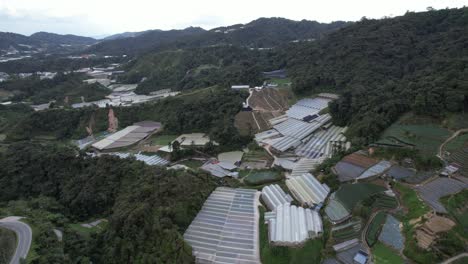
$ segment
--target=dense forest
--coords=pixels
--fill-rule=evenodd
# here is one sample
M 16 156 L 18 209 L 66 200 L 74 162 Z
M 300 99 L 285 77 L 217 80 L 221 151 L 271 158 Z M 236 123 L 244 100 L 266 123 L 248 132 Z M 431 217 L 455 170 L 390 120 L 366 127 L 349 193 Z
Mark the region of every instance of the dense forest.
M 196 214 L 207 197 L 217 184 L 212 177 L 202 173 L 172 171 L 150 167 L 141 162 L 128 160 L 124 162 L 118 158 L 110 156 L 94 158 L 79 153 L 74 148 L 52 145 L 42 145 L 24 142 L 11 145 L 5 153 L 0 153 L 0 202 L 5 208 L 18 212 L 22 207 L 26 207 L 22 213 L 32 218 L 32 223 L 36 228 L 35 238 L 37 245 L 34 249 L 38 254 L 31 263 L 119 263 L 193 263 L 190 247 L 183 241 L 182 234 Z M 104 231 L 90 236 L 85 236 L 70 229 L 69 224 L 75 221 L 83 221 L 101 216 L 108 220 L 108 226 Z M 59 243 L 51 228 L 63 229 L 67 238 L 66 243 Z
M 120 129 L 139 121 L 150 120 L 162 122 L 166 132 L 171 133 L 204 132 L 209 134 L 217 141 L 227 148 L 239 147 L 247 143 L 251 139 L 240 136 L 234 125 L 234 117 L 240 110 L 246 95 L 240 92 L 214 88 L 203 91 L 197 94 L 164 99 L 158 102 L 142 104 L 129 107 L 113 107 L 115 114 L 119 121 Z M 81 138 L 87 136 L 86 126 L 97 132 L 107 130 L 108 121 L 107 117 L 108 109 L 90 107 L 78 109 L 52 109 L 32 113 L 20 120 L 9 120 L 12 127 L 7 134 L 7 140 L 12 141 L 27 140 L 39 135 L 51 135 L 58 139 Z
M 66 104 L 65 101 L 69 104 L 80 102 L 84 99 L 86 101 L 93 101 L 103 99 L 106 95 L 110 94 L 110 90 L 103 86 L 97 83 L 89 84 L 82 82 L 87 77 L 83 74 L 75 73 L 66 74 L 58 73 L 54 78 L 41 80 L 39 76 L 34 75 L 23 79 L 18 78 L 14 78 L 5 82 L 0 83 L 0 90 L 7 91 L 14 95 L 8 100 L 17 101 L 28 101 L 34 104 L 48 103 L 52 100 L 56 100 L 58 104 Z
M 468 8 L 464 8 L 414 13 L 408 13 L 400 17 L 377 20 L 362 19 L 360 22 L 332 33 L 320 41 L 307 44 L 296 45 L 291 51 L 288 61 L 288 69 L 293 81 L 293 87 L 296 93 L 311 93 L 325 90 L 341 93 L 341 98 L 330 106 L 334 122 L 339 125 L 350 125 L 349 134 L 366 142 L 375 140 L 381 131 L 397 119 L 403 112 L 412 110 L 418 114 L 429 115 L 437 117 L 448 111 L 453 112 L 468 108 L 468 45 Z
M 156 90 L 170 88 L 176 90 L 183 90 L 208 87 L 215 85 L 219 85 L 222 87 L 229 87 L 234 84 L 248 84 L 252 86 L 261 85 L 263 81 L 262 71 L 275 70 L 284 66 L 284 60 L 278 57 L 276 52 L 267 50 L 263 51 L 253 50 L 235 46 L 219 46 L 215 47 L 196 48 L 190 49 L 159 52 L 148 54 L 126 65 L 127 73 L 121 76 L 119 80 L 126 83 L 136 83 L 140 81 L 144 78 L 144 81 L 138 85 L 136 92 L 146 94 Z
M 199 28 L 190 27 L 183 30 L 172 30 L 168 31 L 156 30 L 151 30 L 137 34 L 132 34 L 134 37 L 105 40 L 89 48 L 87 52 L 117 55 L 127 54 L 131 55 L 146 54 L 144 53 L 174 49 L 191 48 L 224 45 L 234 45 L 252 48 L 271 48 L 286 43 L 297 40 L 305 40 L 318 39 L 328 33 L 351 24 L 351 23 L 339 21 L 327 24 L 304 20 L 300 21 L 295 21 L 282 18 L 260 18 L 244 25 L 240 24 L 227 27 L 216 28 L 209 31 Z

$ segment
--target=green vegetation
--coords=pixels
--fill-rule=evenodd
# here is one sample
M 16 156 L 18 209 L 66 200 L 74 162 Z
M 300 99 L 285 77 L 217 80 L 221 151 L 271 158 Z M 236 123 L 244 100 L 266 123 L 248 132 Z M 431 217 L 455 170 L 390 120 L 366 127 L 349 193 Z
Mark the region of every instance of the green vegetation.
M 453 152 L 462 148 L 465 146 L 468 146 L 468 133 L 466 133 L 460 135 L 448 142 L 445 148 L 446 151 Z
M 462 236 L 468 239 L 468 209 L 466 205 L 468 200 L 468 190 L 464 190 L 461 192 L 447 197 L 443 197 L 441 200 L 447 210 L 452 218 L 456 220 L 457 224 L 454 229 Z
M 166 133 L 173 134 L 192 132 L 203 132 L 207 133 L 224 148 L 228 150 L 234 147 L 239 147 L 250 141 L 250 137 L 241 137 L 234 125 L 234 117 L 242 106 L 243 94 L 235 91 L 227 90 L 216 90 L 202 100 L 192 101 L 185 97 L 179 97 L 169 98 L 152 103 L 141 104 L 129 107 L 114 107 L 114 112 L 119 121 L 119 126 L 123 128 L 136 122 L 146 120 L 162 121 Z M 80 109 L 57 109 L 35 112 L 20 121 L 7 135 L 7 140 L 14 141 L 31 139 L 38 135 L 54 135 L 57 139 L 82 138 L 87 136 L 86 127 L 90 126 L 93 131 L 103 131 L 107 129 L 108 121 L 108 109 L 88 107 Z
M 340 188 L 336 193 L 336 198 L 340 200 L 343 205 L 349 210 L 352 211 L 355 206 L 361 201 L 372 195 L 387 190 L 384 187 L 368 183 L 358 183 L 356 184 L 343 184 Z
M 195 169 L 200 168 L 203 164 L 203 162 L 198 160 L 188 159 L 190 160 L 185 160 L 177 163 L 180 164 L 190 167 L 189 168 Z
M 407 211 L 405 215 L 405 219 L 409 221 L 409 220 L 421 217 L 422 216 L 430 211 L 429 207 L 422 201 L 419 198 L 414 190 L 400 183 L 396 182 L 393 187 L 398 191 L 402 204 L 406 207 Z
M 0 105 L 0 132 L 4 132 L 9 130 L 10 129 L 21 120 L 30 114 L 33 113 L 33 109 L 26 105 L 22 104 L 17 104 L 8 106 Z M 5 139 L 3 137 L 2 141 Z
M 347 224 L 343 224 L 339 226 L 335 226 L 332 230 L 332 235 L 334 243 L 338 243 L 342 242 L 359 237 L 361 233 L 362 224 L 361 223 L 361 219 L 357 217 L 355 217 Z
M 264 184 L 272 182 L 275 182 L 280 180 L 284 178 L 281 172 L 277 170 L 251 170 L 249 174 L 245 177 L 243 178 L 244 182 L 245 183 L 252 186 Z
M 110 90 L 97 83 L 91 84 L 82 83 L 86 77 L 82 74 L 73 73 L 67 74 L 59 73 L 52 79 L 48 79 L 40 80 L 39 76 L 34 76 L 23 79 L 15 79 L 9 80 L 0 84 L 0 90 L 12 91 L 16 95 L 11 99 L 14 101 L 29 101 L 35 104 L 41 104 L 50 102 L 52 100 L 56 100 L 58 105 L 67 105 L 80 102 L 82 97 L 86 101 L 93 101 L 102 99 L 111 92 Z
M 405 263 L 404 259 L 400 256 L 394 250 L 380 242 L 377 242 L 374 247 L 373 245 L 372 252 L 373 256 L 376 264 L 382 264 L 380 263 L 387 264 L 385 263 L 392 264 Z
M 442 117 L 448 112 L 460 112 L 467 109 L 466 97 L 468 93 L 464 57 L 468 54 L 462 43 L 467 43 L 467 36 L 456 33 L 466 31 L 468 8 L 432 10 L 426 12 L 408 12 L 400 17 L 376 20 L 364 18 L 360 21 L 330 34 L 318 41 L 309 43 L 300 43 L 288 49 L 295 51 L 288 63 L 288 73 L 293 82 L 293 89 L 298 93 L 317 92 L 330 89 L 341 94 L 340 99 L 330 104 L 330 112 L 336 125 L 350 125 L 348 133 L 358 143 L 375 142 L 381 133 L 407 111 L 412 110 L 417 114 Z M 428 67 L 436 60 L 438 66 Z
M 262 206 L 259 207 L 260 216 L 259 223 L 260 254 L 262 263 L 275 264 L 285 264 L 320 263 L 321 259 L 322 259 L 321 252 L 323 248 L 323 243 L 321 239 L 308 240 L 302 247 L 298 248 L 276 246 L 270 245 L 268 237 L 268 225 L 264 223 L 264 218 L 265 208 Z
M 71 263 L 72 261 L 100 263 L 118 263 L 124 259 L 134 263 L 153 261 L 164 263 L 193 263 L 190 247 L 183 241 L 182 234 L 195 216 L 210 193 L 216 186 L 215 179 L 203 173 L 173 171 L 147 166 L 143 163 L 130 160 L 123 161 L 115 157 L 106 155 L 98 158 L 93 158 L 77 153 L 75 149 L 64 146 L 34 144 L 30 142 L 12 144 L 5 153 L 0 154 L 0 215 L 24 215 L 33 228 L 33 252 L 30 258 L 33 263 Z M 109 222 L 98 232 L 86 235 L 82 229 L 70 224 L 106 217 Z M 60 243 L 52 231 L 56 227 L 64 229 L 64 243 Z
M 378 240 L 378 237 L 386 219 L 386 213 L 382 212 L 378 212 L 373 219 L 368 228 L 366 236 L 367 243 L 372 247 Z
M 463 257 L 461 258 L 456 260 L 451 263 L 453 264 L 463 264 L 468 263 L 468 257 Z
M 12 257 L 16 249 L 16 236 L 14 232 L 10 230 L 6 229 L 0 227 L 0 263 L 9 263 L 10 258 Z
M 150 138 L 150 141 L 152 145 L 168 146 L 169 144 L 170 143 L 178 137 L 177 135 L 155 135 L 155 136 Z
M 384 141 L 391 142 L 386 144 L 405 147 L 406 146 L 414 147 L 422 153 L 425 157 L 433 156 L 437 153 L 439 146 L 452 134 L 448 130 L 440 126 L 440 123 L 428 118 L 423 118 L 415 116 L 412 114 L 406 114 L 395 123 L 385 130 L 381 137 Z
M 282 78 L 284 79 L 276 78 L 271 78 L 273 79 L 269 79 L 268 82 L 273 83 L 278 85 L 278 88 L 289 87 L 291 83 L 291 82 L 290 78 Z

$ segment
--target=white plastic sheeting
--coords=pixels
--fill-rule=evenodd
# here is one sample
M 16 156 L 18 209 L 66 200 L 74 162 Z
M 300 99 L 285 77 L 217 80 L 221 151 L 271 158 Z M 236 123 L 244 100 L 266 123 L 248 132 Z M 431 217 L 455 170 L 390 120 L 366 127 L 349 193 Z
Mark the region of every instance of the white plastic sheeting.
M 268 209 L 273 210 L 279 206 L 282 205 L 289 204 L 293 201 L 292 197 L 288 194 L 286 194 L 282 188 L 278 185 L 277 184 L 273 184 L 265 187 L 262 190 L 262 195 L 261 195 L 263 202 L 267 205 Z
M 293 177 L 286 180 L 286 184 L 296 199 L 303 204 L 310 206 L 317 205 L 324 202 L 330 191 L 329 187 L 325 184 L 321 184 L 311 173 L 306 173 L 301 176 L 297 177 Z
M 278 206 L 273 212 L 265 212 L 265 219 L 268 223 L 269 235 L 269 239 L 273 244 L 285 246 L 294 246 L 302 244 L 309 239 L 314 238 L 321 234 L 323 231 L 322 221 L 318 212 L 312 210 L 286 204 Z
M 130 157 L 134 157 L 136 160 L 145 162 L 147 165 L 156 166 L 164 166 L 169 164 L 170 162 L 164 159 L 157 155 L 152 155 L 150 156 L 141 154 L 137 154 L 125 153 L 116 152 L 114 153 L 107 153 L 110 155 L 114 155 L 119 157 L 123 159 Z
M 379 175 L 383 173 L 389 169 L 392 165 L 389 161 L 383 160 L 382 160 L 368 169 L 360 175 L 357 179 L 363 179 Z
M 344 144 L 346 140 L 344 134 L 348 127 L 341 127 L 333 126 L 328 129 L 320 131 L 311 136 L 309 140 L 304 144 L 297 148 L 295 152 L 297 155 L 309 158 L 318 158 L 323 156 L 328 157 L 332 156 L 333 148 L 334 144 Z
M 274 126 L 274 130 L 275 129 L 284 136 L 288 136 L 293 137 L 297 139 L 302 139 L 306 137 L 312 133 L 319 128 L 322 124 L 320 123 L 309 123 L 302 121 L 290 118 L 283 122 Z
M 197 263 L 236 263 L 255 264 L 260 263 L 259 253 L 258 232 L 258 200 L 260 192 L 248 189 L 235 189 L 222 187 L 218 187 L 209 197 L 196 217 L 192 222 L 184 234 L 184 238 L 191 246 Z
M 295 148 L 301 144 L 301 141 L 298 139 L 293 137 L 287 136 L 285 136 L 272 141 L 271 147 L 272 147 L 276 150 L 282 152 L 284 152 L 292 148 Z
M 313 170 L 324 161 L 324 158 L 312 159 L 302 158 L 295 164 L 290 176 L 293 177 L 297 177 L 301 176 L 306 173 L 308 173 Z

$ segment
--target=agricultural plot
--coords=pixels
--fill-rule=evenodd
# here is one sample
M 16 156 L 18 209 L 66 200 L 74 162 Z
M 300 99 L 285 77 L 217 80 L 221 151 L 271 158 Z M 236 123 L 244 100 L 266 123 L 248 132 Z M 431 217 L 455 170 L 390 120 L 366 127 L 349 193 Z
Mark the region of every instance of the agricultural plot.
M 279 171 L 265 170 L 252 170 L 243 180 L 247 185 L 251 185 L 252 186 L 264 184 L 274 182 L 281 180 L 283 176 Z
M 468 207 L 466 206 L 468 199 L 468 189 L 454 195 L 442 198 L 441 201 L 449 213 L 456 221 L 458 223 L 457 228 L 466 234 L 466 230 L 468 230 Z
M 451 154 L 449 158 L 450 161 L 461 165 L 460 173 L 466 177 L 468 177 L 468 146 L 466 146 L 464 147 L 459 149 Z
M 388 215 L 378 238 L 378 240 L 387 245 L 399 251 L 403 249 L 404 247 L 404 239 L 401 232 L 400 228 L 401 222 L 391 215 Z
M 407 209 L 407 214 L 405 215 L 406 219 L 414 219 L 420 217 L 429 211 L 429 209 L 427 205 L 422 201 L 421 201 L 417 195 L 416 191 L 402 184 L 398 183 L 396 183 L 394 187 L 399 193 L 400 194 L 400 198 L 403 204 Z
M 457 193 L 466 188 L 468 188 L 468 179 L 464 178 L 460 178 L 460 180 L 456 178 L 444 178 L 440 177 L 422 186 L 418 187 L 418 191 L 420 194 L 422 199 L 428 204 L 437 212 L 443 213 L 447 213 L 447 211 L 443 205 L 439 200 L 441 197 Z
M 395 197 L 393 197 L 383 194 L 380 193 L 375 195 L 370 199 L 373 199 L 372 206 L 372 208 L 377 209 L 393 209 L 397 207 L 398 205 L 398 203 Z
M 403 179 L 403 181 L 411 184 L 416 184 L 421 183 L 435 175 L 436 175 L 436 172 L 430 171 L 417 171 L 413 176 L 409 177 Z
M 378 212 L 375 216 L 372 221 L 368 227 L 366 235 L 366 240 L 369 245 L 372 246 L 376 243 L 383 226 L 386 220 L 387 215 L 383 212 Z
M 396 253 L 395 251 L 381 243 L 377 243 L 372 249 L 373 258 L 375 263 L 378 264 L 401 264 L 405 263 L 403 258 Z
M 336 193 L 336 197 L 344 206 L 344 207 L 350 211 L 352 211 L 356 204 L 362 200 L 372 195 L 387 190 L 384 187 L 368 183 L 359 183 L 355 184 L 348 184 L 342 185 L 340 189 Z
M 263 89 L 259 91 L 254 90 L 249 100 L 249 105 L 253 110 L 264 111 L 282 111 L 286 110 L 288 106 L 287 99 L 284 95 L 281 94 L 278 90 L 269 88 L 270 89 Z
M 361 220 L 358 218 L 354 219 L 353 219 L 348 223 L 336 226 L 332 229 L 332 236 L 334 240 L 336 243 L 340 243 L 346 241 L 357 238 L 359 237 L 361 232 L 362 226 Z
M 418 118 L 411 115 L 405 115 L 398 121 L 384 131 L 381 138 L 377 143 L 388 145 L 392 145 L 400 147 L 414 147 L 422 152 L 422 154 L 426 156 L 432 156 L 436 154 L 440 145 L 451 135 L 450 131 L 442 127 L 438 124 L 424 119 L 419 121 Z

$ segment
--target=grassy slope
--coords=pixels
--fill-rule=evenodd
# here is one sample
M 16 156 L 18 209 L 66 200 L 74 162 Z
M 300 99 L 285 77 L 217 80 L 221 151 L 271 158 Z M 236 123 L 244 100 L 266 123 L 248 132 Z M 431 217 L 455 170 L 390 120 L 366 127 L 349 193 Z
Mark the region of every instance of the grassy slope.
M 447 209 L 450 215 L 456 220 L 457 224 L 454 230 L 463 236 L 468 239 L 468 235 L 466 231 L 468 228 L 468 209 L 466 205 L 468 200 L 468 189 L 454 195 L 442 198 L 441 201 Z
M 10 258 L 12 257 L 15 251 L 16 245 L 16 236 L 14 232 L 10 230 L 2 228 L 0 228 L 0 263 L 9 263 Z
M 403 258 L 396 253 L 396 252 L 382 243 L 379 242 L 375 244 L 375 245 L 372 249 L 372 255 L 373 253 L 375 263 L 378 264 L 384 263 L 384 264 L 388 263 L 389 264 L 399 264 L 399 263 L 403 264 L 404 262 Z

